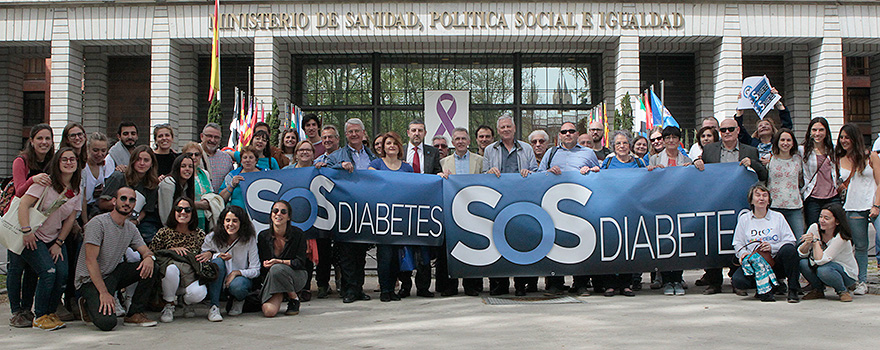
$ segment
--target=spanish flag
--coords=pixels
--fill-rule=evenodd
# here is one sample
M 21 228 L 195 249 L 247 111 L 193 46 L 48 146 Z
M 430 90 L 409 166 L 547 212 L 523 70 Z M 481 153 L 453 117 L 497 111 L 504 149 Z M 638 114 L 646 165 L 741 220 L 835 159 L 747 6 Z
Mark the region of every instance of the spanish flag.
M 220 79 L 220 70 L 219 47 L 219 0 L 215 0 L 215 5 L 214 14 L 212 18 L 212 28 L 213 34 L 211 58 L 211 66 L 209 96 L 209 101 L 213 101 L 215 94 L 217 94 L 219 101 Z

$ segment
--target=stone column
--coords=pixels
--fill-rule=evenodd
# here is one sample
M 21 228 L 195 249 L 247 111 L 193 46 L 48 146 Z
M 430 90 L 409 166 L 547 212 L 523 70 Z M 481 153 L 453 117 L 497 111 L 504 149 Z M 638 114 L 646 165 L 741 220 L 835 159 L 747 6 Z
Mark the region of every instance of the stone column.
M 636 101 L 640 92 L 640 73 L 639 66 L 640 62 L 639 49 L 639 39 L 638 35 L 631 34 L 619 36 L 618 45 L 615 51 L 614 88 L 615 86 L 613 105 L 619 108 L 618 104 L 625 95 L 629 92 L 632 103 Z M 639 107 L 635 104 L 634 109 Z
M 794 132 L 799 138 L 804 134 L 811 118 L 811 96 L 810 59 L 808 45 L 802 44 L 794 44 L 789 52 L 785 56 L 785 90 L 788 94 L 783 97 L 783 103 L 792 113 Z
M 196 69 L 182 69 L 177 73 L 179 74 L 178 85 L 179 93 L 178 98 L 179 104 L 178 113 L 179 117 L 178 125 L 179 135 L 177 139 L 179 146 L 183 146 L 186 142 L 193 141 L 198 141 L 198 137 L 201 130 L 197 128 L 200 120 L 204 122 L 208 119 L 206 115 L 198 115 L 197 109 L 199 96 L 197 94 L 198 74 Z M 198 63 L 198 56 L 192 45 L 181 45 L 178 58 L 179 62 L 179 67 L 197 67 Z
M 285 51 L 286 46 L 279 38 L 273 37 L 268 32 L 262 35 L 258 33 L 254 40 L 254 95 L 258 103 L 262 103 L 267 110 L 271 109 L 273 98 L 277 99 L 279 110 L 284 110 L 284 106 L 289 102 L 289 96 L 290 54 Z
M 178 131 L 179 122 L 178 96 L 179 78 L 179 44 L 170 39 L 168 13 L 167 7 L 156 7 L 154 11 L 153 26 L 153 33 L 151 45 L 151 87 L 150 120 L 151 125 L 167 123 L 176 131 Z M 154 139 L 153 130 L 151 126 L 150 131 L 150 140 Z
M 53 13 L 51 49 L 50 98 L 50 124 L 53 130 L 56 145 L 60 142 L 63 129 L 69 121 L 82 122 L 83 102 L 82 80 L 83 76 L 83 47 L 78 43 L 70 40 L 68 24 L 68 10 L 64 8 L 56 8 Z
M 835 141 L 840 128 L 844 124 L 843 92 L 843 63 L 842 42 L 840 31 L 840 24 L 837 15 L 838 10 L 836 6 L 825 6 L 824 16 L 825 20 L 825 36 L 810 48 L 810 58 L 811 116 L 824 116 L 828 121 Z
M 0 48 L 0 71 L 5 72 L 0 75 L 0 115 L 4 116 L 0 120 L 0 163 L 5 164 L 11 164 L 21 149 L 22 141 L 21 133 L 23 121 L 23 83 L 24 75 L 20 57 L 13 55 L 9 48 Z M 11 176 L 11 166 L 0 167 L 0 176 L 5 177 Z
M 715 95 L 714 112 L 716 116 L 731 116 L 735 114 L 739 92 L 742 86 L 742 39 L 740 35 L 740 27 L 738 9 L 738 5 L 728 4 L 725 9 L 723 36 L 716 44 L 714 51 L 714 77 Z
M 108 56 L 101 48 L 92 46 L 93 47 L 86 47 L 84 53 L 86 64 L 84 76 L 83 125 L 89 134 L 98 131 L 103 132 L 107 129 L 108 93 Z

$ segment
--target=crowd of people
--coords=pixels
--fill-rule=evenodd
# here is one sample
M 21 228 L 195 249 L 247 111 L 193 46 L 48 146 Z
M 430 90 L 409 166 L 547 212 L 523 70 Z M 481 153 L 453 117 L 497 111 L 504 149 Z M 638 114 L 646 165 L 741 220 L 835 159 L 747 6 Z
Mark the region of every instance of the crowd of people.
M 425 122 L 416 119 L 407 126 L 406 139 L 392 131 L 369 138 L 361 120 L 351 117 L 342 127 L 346 145 L 340 145 L 340 130 L 309 113 L 301 123 L 307 138 L 300 141 L 297 129 L 279 130 L 277 146 L 268 144 L 272 130 L 264 123 L 256 124 L 251 144 L 231 153 L 220 149 L 221 126 L 207 123 L 198 143 L 188 142 L 176 153 L 175 130 L 167 124 L 154 126 L 154 146 L 138 145 L 139 129 L 128 121 L 118 126 L 115 145 L 101 132 L 88 133 L 80 123 L 65 126 L 57 151 L 50 125 L 33 126 L 24 151 L 14 160 L 9 194 L 21 198 L 17 214 L 26 247 L 19 255 L 9 251 L 8 287 L 12 326 L 55 330 L 78 317 L 102 330 L 112 330 L 121 316 L 126 326 L 156 326 L 144 312 L 158 309 L 160 322 L 173 322 L 176 313 L 193 318 L 196 304 L 207 303 L 209 321 L 223 321 L 223 303 L 227 317 L 257 311 L 268 317 L 299 314 L 301 303 L 312 299 L 311 286 L 314 277 L 318 299 L 337 292 L 345 304 L 372 298 L 364 290 L 365 263 L 370 244 L 333 241 L 333 232 L 311 227 L 307 233 L 291 225 L 292 206 L 282 200 L 272 204 L 269 228 L 257 233 L 246 211 L 241 185 L 244 173 L 293 168 L 326 167 L 355 172 L 374 170 L 453 176 L 460 174 L 517 174 L 577 172 L 583 174 L 639 167 L 649 171 L 668 167 L 693 166 L 702 171 L 708 163 L 736 162 L 754 171 L 760 181 L 748 191 L 749 209 L 739 215 L 732 243 L 736 252 L 728 269 L 734 292 L 741 295 L 754 288 L 758 299 L 771 302 L 781 293 L 790 302 L 824 297 L 825 287 L 832 287 L 842 302 L 866 293 L 868 226 L 880 213 L 880 157 L 867 149 L 857 125 L 844 125 L 833 143 L 828 122 L 820 117 L 812 119 L 800 146 L 792 130 L 791 115 L 779 102 L 781 129 L 769 117 L 760 121 L 751 135 L 745 129 L 741 112 L 719 122 L 715 117 L 704 118 L 689 152 L 681 147 L 682 131 L 674 126 L 654 128 L 645 138 L 620 130 L 606 136 L 602 125 L 592 122 L 581 135 L 575 123 L 563 123 L 554 141 L 545 130 L 534 130 L 525 141 L 517 140 L 515 120 L 508 114 L 498 117 L 495 127 L 482 125 L 472 132 L 479 150 L 470 151 L 471 134 L 466 128 L 454 128 L 450 140 L 438 135 L 427 144 Z M 414 295 L 422 297 L 458 295 L 460 280 L 448 277 L 446 247 L 376 245 L 379 300 L 390 303 Z M 566 276 L 544 276 L 544 295 L 635 295 L 642 287 L 641 274 L 575 275 L 566 286 Z M 650 286 L 668 295 L 683 295 L 688 286 L 682 279 L 683 270 L 653 272 Z M 722 291 L 723 269 L 711 268 L 695 284 L 711 295 Z M 513 278 L 516 297 L 539 291 L 539 276 Z M 510 278 L 489 278 L 488 295 L 510 294 Z M 478 296 L 485 284 L 479 277 L 461 280 L 465 295 Z M 32 223 L 32 207 L 46 216 L 44 222 Z M 335 266 L 335 292 L 329 281 Z

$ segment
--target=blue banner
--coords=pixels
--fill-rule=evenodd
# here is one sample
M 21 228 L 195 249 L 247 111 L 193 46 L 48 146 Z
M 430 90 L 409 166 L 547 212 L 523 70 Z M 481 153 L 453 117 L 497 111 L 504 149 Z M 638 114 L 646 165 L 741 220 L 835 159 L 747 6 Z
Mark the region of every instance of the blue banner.
M 733 232 L 739 211 L 747 207 L 746 192 L 757 179 L 756 175 L 735 163 L 707 165 L 703 173 L 692 167 L 678 167 L 648 171 L 644 169 L 619 169 L 581 175 L 575 172 L 561 174 L 537 173 L 524 178 L 517 174 L 503 174 L 500 179 L 490 175 L 469 175 L 451 176 L 444 184 L 447 250 L 450 275 L 454 277 L 509 276 L 587 275 L 649 271 L 655 269 L 664 271 L 723 266 L 731 261 Z
M 291 216 L 294 225 L 305 231 L 313 227 L 333 233 L 334 240 L 348 242 L 440 246 L 443 241 L 442 177 L 436 175 L 412 174 L 384 171 L 357 171 L 353 173 L 331 169 L 300 168 L 259 172 L 245 173 L 242 189 L 248 212 L 258 232 L 268 227 L 270 222 L 269 214 L 273 202 L 280 199 L 289 202 L 294 210 Z
M 756 175 L 735 163 L 707 165 L 702 173 L 693 167 L 678 167 L 648 171 L 644 169 L 615 169 L 581 175 L 576 171 L 561 174 L 535 173 L 523 179 L 519 174 L 485 175 L 455 175 L 444 181 L 440 176 L 382 171 L 344 171 L 308 168 L 248 173 L 244 175 L 243 188 L 247 210 L 258 230 L 268 227 L 271 204 L 278 199 L 289 201 L 293 207 L 292 224 L 305 230 L 313 227 L 331 232 L 336 241 L 385 244 L 439 246 L 446 242 L 450 275 L 454 277 L 576 275 L 678 270 L 724 266 L 731 261 L 733 232 L 739 211 L 747 207 L 746 192 L 757 180 Z

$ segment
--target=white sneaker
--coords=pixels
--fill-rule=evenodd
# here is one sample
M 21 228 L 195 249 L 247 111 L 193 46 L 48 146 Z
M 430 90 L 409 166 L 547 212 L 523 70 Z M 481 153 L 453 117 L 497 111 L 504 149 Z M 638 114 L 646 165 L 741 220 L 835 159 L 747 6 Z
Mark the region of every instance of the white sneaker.
M 868 292 L 867 286 L 865 282 L 859 282 L 853 292 L 854 295 L 864 295 Z
M 214 322 L 221 322 L 223 319 L 221 315 L 219 307 L 215 305 L 212 305 L 210 309 L 207 317 L 209 321 Z
M 115 306 L 115 312 L 117 317 L 122 317 L 126 315 L 126 309 L 119 300 L 118 298 L 114 298 Z
M 174 318 L 175 306 L 173 303 L 166 303 L 161 313 L 160 320 L 160 321 L 164 323 L 168 323 L 172 322 Z
M 183 304 L 183 314 L 185 318 L 191 318 L 195 316 L 195 311 L 193 306 L 185 304 Z
M 243 299 L 242 301 L 237 300 L 233 300 L 232 306 L 229 312 L 228 313 L 229 316 L 237 316 L 242 314 L 242 312 L 244 303 Z

